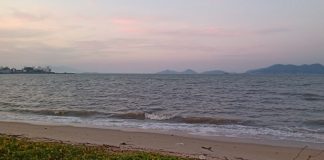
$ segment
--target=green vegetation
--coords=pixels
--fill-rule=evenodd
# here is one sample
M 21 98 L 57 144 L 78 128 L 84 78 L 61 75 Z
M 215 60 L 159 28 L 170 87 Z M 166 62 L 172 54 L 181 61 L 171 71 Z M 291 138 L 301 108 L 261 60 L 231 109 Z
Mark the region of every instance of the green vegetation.
M 0 160 L 13 160 L 11 159 L 20 160 L 70 160 L 152 160 L 182 160 L 183 158 L 172 156 L 168 156 L 155 153 L 142 152 L 138 151 L 114 151 L 106 147 L 102 146 L 93 146 L 79 145 L 67 144 L 55 142 L 35 142 L 25 138 L 17 138 L 9 136 L 0 135 Z

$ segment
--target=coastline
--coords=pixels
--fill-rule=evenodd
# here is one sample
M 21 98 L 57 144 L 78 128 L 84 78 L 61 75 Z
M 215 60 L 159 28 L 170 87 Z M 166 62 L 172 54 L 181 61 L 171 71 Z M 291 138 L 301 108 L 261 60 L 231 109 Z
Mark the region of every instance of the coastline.
M 169 133 L 171 134 L 149 132 L 133 131 L 123 131 L 115 129 L 104 129 L 84 127 L 48 125 L 40 124 L 33 124 L 17 122 L 8 122 L 0 121 L 0 134 L 12 135 L 16 135 L 42 141 L 62 141 L 66 143 L 77 143 L 97 145 L 106 145 L 119 147 L 124 150 L 140 150 L 158 152 L 168 154 L 185 156 L 189 156 L 194 158 L 198 158 L 202 156 L 208 159 L 223 159 L 226 157 L 230 159 L 265 160 L 287 160 L 294 159 L 305 146 L 296 144 L 292 146 L 269 143 L 270 144 L 264 143 L 260 144 L 254 143 L 248 143 L 244 141 L 228 138 L 223 138 L 211 139 L 193 136 L 189 136 Z M 316 157 L 312 157 L 311 160 L 319 160 L 324 159 L 324 153 L 318 155 L 324 148 L 313 148 L 312 146 L 308 146 L 297 158 L 301 160 L 307 160 L 309 156 L 319 155 Z

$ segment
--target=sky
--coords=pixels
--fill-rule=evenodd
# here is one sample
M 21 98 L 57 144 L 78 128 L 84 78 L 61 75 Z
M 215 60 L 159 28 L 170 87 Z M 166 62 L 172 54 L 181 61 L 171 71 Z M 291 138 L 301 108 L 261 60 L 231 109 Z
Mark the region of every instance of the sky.
M 88 72 L 119 73 L 153 73 L 165 69 L 184 70 L 190 68 L 197 71 L 216 70 L 223 70 L 231 72 L 243 72 L 247 70 L 277 64 L 299 64 L 324 63 L 324 0 L 318 0 L 22 0 L 0 0 L 0 66 L 18 67 L 29 66 L 65 66 Z

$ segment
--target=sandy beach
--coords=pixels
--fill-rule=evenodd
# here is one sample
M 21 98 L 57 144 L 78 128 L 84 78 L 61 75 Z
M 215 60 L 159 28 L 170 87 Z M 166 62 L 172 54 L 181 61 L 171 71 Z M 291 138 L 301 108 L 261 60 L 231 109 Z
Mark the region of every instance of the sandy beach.
M 0 122 L 0 134 L 15 135 L 43 141 L 62 141 L 68 143 L 84 143 L 96 145 L 104 145 L 118 147 L 123 150 L 141 150 L 157 152 L 168 154 L 178 155 L 204 159 L 213 159 L 248 160 L 323 160 L 324 158 L 321 148 L 314 149 L 311 147 L 303 148 L 306 146 L 295 146 L 291 147 L 249 143 L 230 141 L 223 139 L 214 140 L 194 137 L 182 136 L 170 134 L 149 133 L 141 132 L 133 132 L 105 129 L 67 126 L 40 125 L 36 125 L 24 123 L 8 122 Z

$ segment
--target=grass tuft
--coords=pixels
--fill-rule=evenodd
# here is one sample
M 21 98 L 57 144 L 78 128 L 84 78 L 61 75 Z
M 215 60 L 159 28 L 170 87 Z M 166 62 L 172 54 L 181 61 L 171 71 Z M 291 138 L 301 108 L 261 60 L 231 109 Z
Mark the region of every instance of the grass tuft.
M 184 158 L 172 156 L 157 154 L 159 153 L 153 153 L 137 151 L 112 151 L 103 146 L 93 146 L 79 145 L 67 144 L 55 142 L 34 142 L 29 139 L 25 138 L 18 138 L 4 135 L 0 135 L 0 160 L 13 160 L 11 159 L 19 160 L 184 160 Z

